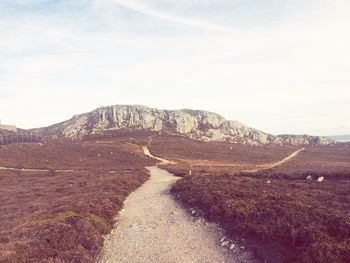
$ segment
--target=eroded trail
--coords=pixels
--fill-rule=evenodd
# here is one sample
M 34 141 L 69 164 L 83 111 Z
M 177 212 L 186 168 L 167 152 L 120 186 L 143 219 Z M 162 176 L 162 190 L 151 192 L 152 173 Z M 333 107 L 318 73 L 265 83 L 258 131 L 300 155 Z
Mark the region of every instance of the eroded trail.
M 249 253 L 238 249 L 233 252 L 219 246 L 219 241 L 223 236 L 222 230 L 213 224 L 209 224 L 201 220 L 194 220 L 173 198 L 169 193 L 171 185 L 179 178 L 155 166 L 146 168 L 150 171 L 150 178 L 144 185 L 134 192 L 126 199 L 123 210 L 119 213 L 115 229 L 105 239 L 105 245 L 100 258 L 97 262 L 103 263 L 122 262 L 197 262 L 254 262 L 250 257 Z M 170 162 L 169 161 L 152 156 L 147 147 L 144 148 L 145 155 L 155 158 L 162 163 Z

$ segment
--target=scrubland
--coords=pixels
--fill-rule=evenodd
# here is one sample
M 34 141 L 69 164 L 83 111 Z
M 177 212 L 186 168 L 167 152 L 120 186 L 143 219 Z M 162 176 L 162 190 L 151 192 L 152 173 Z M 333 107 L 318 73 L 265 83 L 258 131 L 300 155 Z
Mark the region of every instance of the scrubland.
M 277 147 L 256 147 L 237 145 L 226 145 L 207 148 L 207 144 L 197 142 L 202 146 L 197 146 L 192 149 L 183 147 L 181 140 L 177 140 L 168 147 L 153 146 L 152 150 L 164 157 L 175 156 L 185 156 L 185 158 L 177 158 L 179 164 L 165 168 L 184 178 L 176 183 L 172 190 L 173 194 L 188 207 L 198 209 L 204 217 L 221 225 L 233 239 L 238 236 L 245 240 L 245 245 L 256 252 L 257 257 L 268 262 L 348 262 L 350 254 L 350 146 L 345 144 L 335 146 L 319 147 L 308 147 L 293 159 L 277 167 L 253 173 L 244 171 L 248 167 L 257 167 L 264 162 L 273 163 L 278 159 L 282 159 L 296 149 L 294 147 L 281 149 Z M 189 165 L 193 159 L 197 160 L 197 165 Z M 325 179 L 321 182 L 316 182 L 321 175 Z M 305 180 L 308 175 L 312 175 L 312 180 Z M 185 144 L 192 146 L 196 143 L 186 142 Z M 228 163 L 234 164 L 231 168 Z
M 109 233 L 113 226 L 113 220 L 129 193 L 140 186 L 148 177 L 144 165 L 152 165 L 153 161 L 144 157 L 140 148 L 136 146 L 116 141 L 102 140 L 73 141 L 58 140 L 35 144 L 18 144 L 0 148 L 0 166 L 31 169 L 45 169 L 45 171 L 15 170 L 0 170 L 0 262 L 92 262 L 99 252 L 103 243 L 103 234 Z
M 207 143 L 172 135 L 160 135 L 150 132 L 113 131 L 100 135 L 92 135 L 76 141 L 64 140 L 45 141 L 41 144 L 16 144 L 0 148 L 0 167 L 6 167 L 43 170 L 0 170 L 0 262 L 93 262 L 103 245 L 103 236 L 113 228 L 113 220 L 129 193 L 140 186 L 148 177 L 145 166 L 155 165 L 154 161 L 143 156 L 141 145 L 148 145 L 153 155 L 178 162 L 177 164 L 162 166 L 171 172 L 182 177 L 173 187 L 172 192 L 179 201 L 189 207 L 194 208 L 209 220 L 219 223 L 233 239 L 239 237 L 244 239 L 244 245 L 255 251 L 257 257 L 268 262 L 347 262 L 350 257 L 350 144 L 322 147 L 308 147 L 293 159 L 277 167 L 253 173 L 246 171 L 278 162 L 301 147 L 259 146 L 239 145 L 223 143 Z M 323 183 L 316 182 L 319 176 L 325 177 Z M 309 174 L 314 180 L 305 180 Z

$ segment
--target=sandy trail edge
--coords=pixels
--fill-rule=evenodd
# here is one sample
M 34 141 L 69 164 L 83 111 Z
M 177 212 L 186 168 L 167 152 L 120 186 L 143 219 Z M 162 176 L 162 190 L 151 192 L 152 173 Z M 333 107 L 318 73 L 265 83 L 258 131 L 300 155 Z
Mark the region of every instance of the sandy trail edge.
M 176 182 L 179 178 L 160 168 L 154 166 L 152 167 L 146 167 L 150 172 L 150 179 L 142 186 L 137 190 L 129 195 L 124 204 L 124 208 L 119 213 L 115 227 L 110 234 L 106 236 L 103 250 L 100 257 L 96 262 L 102 263 L 131 262 L 164 262 L 168 263 L 179 262 L 256 262 L 251 253 L 237 248 L 231 251 L 218 245 L 220 240 L 224 235 L 222 229 L 214 224 L 209 224 L 202 220 L 194 220 L 183 208 L 169 193 L 171 185 Z M 156 159 L 163 164 L 169 163 L 169 161 L 161 158 L 155 157 L 150 153 L 148 147 L 143 147 L 145 155 Z

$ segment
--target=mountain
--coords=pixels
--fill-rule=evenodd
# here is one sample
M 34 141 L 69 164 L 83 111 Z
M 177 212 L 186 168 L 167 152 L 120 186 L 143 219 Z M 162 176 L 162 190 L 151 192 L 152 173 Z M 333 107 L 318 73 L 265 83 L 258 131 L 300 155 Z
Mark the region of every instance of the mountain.
M 341 142 L 350 142 L 350 135 L 338 135 L 334 136 L 330 136 L 328 137 L 334 140 L 334 141 Z
M 161 110 L 138 105 L 114 105 L 116 106 L 102 107 L 91 112 L 73 116 L 70 120 L 44 128 L 33 129 L 33 131 L 41 135 L 55 137 L 64 137 L 75 138 L 90 134 L 100 133 L 107 130 L 128 129 L 137 129 L 180 134 L 187 137 L 204 141 L 223 141 L 233 143 L 238 143 L 256 145 L 268 144 L 289 145 L 325 145 L 334 143 L 334 141 L 326 137 L 322 137 L 303 135 L 287 135 L 275 136 L 249 127 L 239 122 L 226 120 L 221 116 L 211 112 L 185 109 L 181 110 Z

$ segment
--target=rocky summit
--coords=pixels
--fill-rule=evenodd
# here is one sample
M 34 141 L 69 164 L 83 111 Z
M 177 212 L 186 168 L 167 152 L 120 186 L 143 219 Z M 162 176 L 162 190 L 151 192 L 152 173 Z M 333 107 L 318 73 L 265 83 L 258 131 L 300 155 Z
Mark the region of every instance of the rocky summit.
M 81 137 L 85 135 L 102 133 L 106 131 L 122 129 L 139 130 L 143 130 L 176 134 L 203 141 L 212 141 L 258 145 L 272 144 L 285 145 L 326 145 L 334 143 L 334 141 L 325 137 L 302 135 L 283 135 L 275 136 L 249 127 L 237 121 L 230 121 L 215 113 L 205 111 L 182 109 L 184 110 L 161 110 L 138 105 L 114 105 L 116 106 L 102 107 L 91 112 L 73 116 L 73 118 L 67 121 L 47 127 L 33 130 L 38 134 L 53 137 L 65 137 L 74 138 Z

